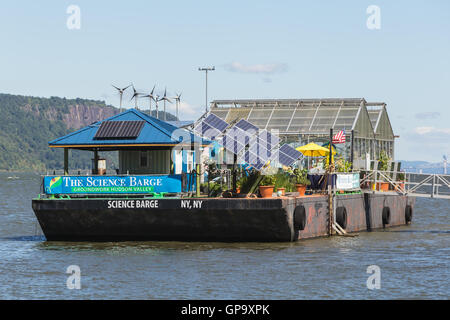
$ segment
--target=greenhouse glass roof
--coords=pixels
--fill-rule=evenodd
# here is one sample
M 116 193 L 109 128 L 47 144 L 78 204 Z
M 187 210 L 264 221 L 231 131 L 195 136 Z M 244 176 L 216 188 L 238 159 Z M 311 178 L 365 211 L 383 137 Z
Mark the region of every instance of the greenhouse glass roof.
M 365 100 L 359 98 L 355 99 L 308 99 L 234 100 L 216 100 L 211 103 L 211 112 L 229 123 L 241 119 L 245 119 L 262 129 L 271 130 L 278 130 L 281 135 L 297 134 L 315 134 L 320 135 L 325 134 L 329 134 L 330 128 L 336 130 L 353 130 L 360 116 L 361 109 L 365 109 Z

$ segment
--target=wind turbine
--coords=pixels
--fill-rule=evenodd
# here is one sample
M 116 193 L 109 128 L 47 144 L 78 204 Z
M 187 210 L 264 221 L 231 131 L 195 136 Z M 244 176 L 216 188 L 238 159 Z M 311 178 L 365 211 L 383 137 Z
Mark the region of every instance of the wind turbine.
M 179 119 L 179 107 L 181 95 L 181 93 L 177 94 L 174 98 L 176 103 L 176 115 L 178 121 Z
M 122 106 L 122 100 L 124 91 L 132 85 L 130 85 L 124 88 L 119 88 L 113 85 L 112 85 L 114 88 L 118 90 L 120 97 L 120 103 L 119 112 L 121 112 Z
M 165 89 L 164 96 L 159 100 L 163 100 L 164 102 L 164 121 L 166 121 L 166 101 L 169 101 L 167 102 L 172 103 L 170 99 L 167 96 L 166 87 Z
M 152 111 L 152 100 L 156 102 L 154 94 L 154 90 L 156 85 L 154 85 L 153 89 L 151 91 L 148 95 L 142 96 L 144 97 L 148 97 L 149 99 L 149 114 L 151 117 Z
M 156 112 L 156 118 L 159 119 L 158 102 L 162 100 L 163 99 L 159 99 L 159 95 L 155 95 L 154 102 L 155 100 Z
M 132 83 L 131 87 L 132 86 L 134 92 L 131 99 L 130 100 L 130 101 L 134 99 L 135 101 L 135 109 L 139 110 L 138 105 L 137 99 L 140 94 L 140 92 L 139 94 Z

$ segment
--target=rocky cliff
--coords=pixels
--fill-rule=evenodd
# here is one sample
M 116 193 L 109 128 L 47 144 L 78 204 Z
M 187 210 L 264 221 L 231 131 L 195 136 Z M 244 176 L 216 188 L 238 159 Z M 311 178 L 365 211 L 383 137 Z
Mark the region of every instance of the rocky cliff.
M 82 99 L 70 99 L 54 97 L 48 98 L 41 98 L 4 94 L 0 94 L 0 170 L 41 171 L 57 169 L 61 169 L 63 154 L 61 150 L 53 150 L 48 147 L 48 142 L 94 122 L 107 118 L 118 113 L 118 109 L 107 105 L 102 101 Z M 78 151 L 72 151 L 70 162 L 72 169 L 85 169 L 90 167 L 92 156 L 90 152 Z

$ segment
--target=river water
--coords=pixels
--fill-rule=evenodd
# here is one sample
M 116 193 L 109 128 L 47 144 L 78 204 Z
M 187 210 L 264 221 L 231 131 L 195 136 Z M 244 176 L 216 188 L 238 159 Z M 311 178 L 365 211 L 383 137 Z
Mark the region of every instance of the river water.
M 450 200 L 417 199 L 412 225 L 374 232 L 362 232 L 356 237 L 337 237 L 306 240 L 294 243 L 216 243 L 156 242 L 115 242 L 102 243 L 46 242 L 31 208 L 31 199 L 38 194 L 41 181 L 39 175 L 26 173 L 0 173 L 0 299 L 450 299 L 450 248 Z M 68 289 L 66 283 L 69 276 L 66 272 L 69 265 L 78 265 L 81 272 L 81 289 Z M 371 265 L 379 266 L 381 276 L 380 289 L 369 290 L 366 284 L 368 277 L 367 268 Z

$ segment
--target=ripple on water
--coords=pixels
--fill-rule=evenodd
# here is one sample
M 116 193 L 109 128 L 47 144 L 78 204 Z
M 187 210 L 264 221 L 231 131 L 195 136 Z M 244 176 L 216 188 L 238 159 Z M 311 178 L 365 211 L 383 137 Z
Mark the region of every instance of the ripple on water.
M 213 243 L 159 242 L 46 242 L 36 225 L 36 220 L 31 208 L 31 199 L 39 193 L 40 179 L 38 175 L 18 173 L 0 173 L 0 298 L 7 299 L 27 298 L 32 299 L 392 299 L 447 298 L 450 294 L 449 277 L 450 235 L 449 207 L 447 200 L 417 199 L 413 225 L 374 232 L 360 232 L 358 237 L 348 238 L 344 237 L 322 238 L 291 243 Z M 82 279 L 82 290 L 70 290 L 66 289 L 67 267 L 73 264 L 80 266 Z M 368 265 L 377 265 L 381 268 L 382 284 L 381 290 L 368 290 L 366 285 Z M 8 175 L 19 178 L 8 179 Z

